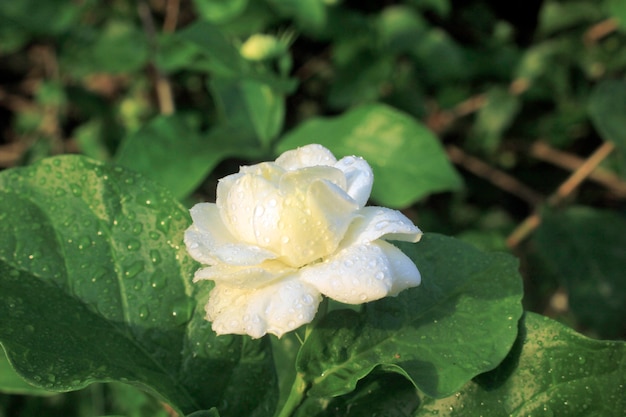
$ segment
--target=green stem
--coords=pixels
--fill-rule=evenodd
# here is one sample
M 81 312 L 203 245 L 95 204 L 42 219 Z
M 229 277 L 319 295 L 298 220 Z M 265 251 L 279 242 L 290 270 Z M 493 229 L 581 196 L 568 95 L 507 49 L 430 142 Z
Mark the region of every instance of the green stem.
M 304 399 L 306 391 L 309 387 L 308 383 L 304 382 L 303 374 L 297 373 L 290 392 L 289 395 L 280 411 L 275 417 L 290 417 L 295 409 L 301 404 Z
M 290 417 L 293 413 L 300 405 L 304 400 L 306 392 L 310 386 L 304 379 L 304 373 L 297 372 L 291 388 L 291 390 L 280 411 L 274 417 Z M 328 310 L 328 299 L 324 297 L 318 308 L 317 314 L 316 315 L 312 322 L 307 325 L 305 330 L 304 341 L 306 341 L 315 326 L 315 324 L 325 316 Z

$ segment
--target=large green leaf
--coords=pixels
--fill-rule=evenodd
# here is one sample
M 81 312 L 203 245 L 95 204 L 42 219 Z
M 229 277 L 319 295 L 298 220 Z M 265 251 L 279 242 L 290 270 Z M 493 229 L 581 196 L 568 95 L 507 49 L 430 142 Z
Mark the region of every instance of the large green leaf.
M 522 313 L 521 303 L 522 287 L 515 258 L 501 253 L 485 253 L 453 238 L 427 234 L 419 243 L 399 245 L 402 250 L 414 260 L 422 275 L 423 281 L 421 286 L 404 291 L 396 298 L 387 298 L 365 305 L 364 314 L 350 310 L 334 310 L 319 322 L 301 349 L 298 359 L 298 368 L 311 385 L 309 394 L 317 397 L 342 395 L 354 389 L 358 381 L 377 368 L 402 374 L 408 378 L 421 390 L 430 396 L 439 397 L 450 395 L 473 377 L 496 367 L 507 354 L 517 335 L 517 322 Z
M 432 193 L 458 189 L 461 185 L 461 179 L 447 159 L 445 153 L 434 134 L 423 125 L 411 117 L 385 105 L 375 104 L 357 108 L 335 118 L 329 119 L 318 118 L 306 122 L 287 134 L 279 144 L 277 151 L 281 152 L 311 143 L 318 143 L 327 147 L 339 157 L 346 155 L 355 154 L 366 159 L 374 171 L 375 179 L 372 197 L 378 202 L 386 206 L 403 207 Z
M 535 241 L 538 251 L 547 262 L 552 265 L 568 291 L 570 308 L 584 326 L 590 327 L 604 337 L 618 337 L 624 334 L 626 323 L 624 319 L 626 315 L 626 282 L 625 278 L 626 264 L 626 217 L 614 212 L 583 207 L 573 207 L 563 212 L 543 212 L 542 223 L 537 232 Z
M 195 299 L 206 300 L 210 285 L 190 285 L 195 265 L 182 246 L 182 232 L 189 224 L 187 213 L 168 193 L 139 175 L 118 167 L 103 165 L 79 156 L 63 156 L 45 160 L 33 166 L 5 171 L 0 176 L 0 286 L 0 340 L 12 364 L 20 375 L 34 385 L 56 391 L 76 390 L 96 381 L 120 381 L 146 388 L 185 413 L 217 407 L 224 416 L 269 415 L 274 402 L 276 385 L 268 342 L 239 337 L 217 337 L 204 319 L 203 305 L 196 305 Z
M 225 157 L 242 153 L 241 148 L 237 146 L 237 133 L 227 129 L 218 128 L 213 130 L 207 135 L 203 135 L 189 126 L 181 116 L 160 116 L 154 119 L 137 132 L 125 139 L 116 156 L 116 162 L 143 174 L 165 186 L 171 191 L 174 196 L 180 199 L 189 195 L 206 177 L 217 164 Z
M 506 360 L 495 370 L 476 378 L 452 396 L 437 400 L 425 397 L 423 406 L 415 417 L 436 415 L 457 416 L 508 416 L 512 417 L 541 416 L 626 416 L 626 344 L 622 342 L 600 341 L 587 338 L 552 320 L 532 313 L 526 313 L 518 340 Z

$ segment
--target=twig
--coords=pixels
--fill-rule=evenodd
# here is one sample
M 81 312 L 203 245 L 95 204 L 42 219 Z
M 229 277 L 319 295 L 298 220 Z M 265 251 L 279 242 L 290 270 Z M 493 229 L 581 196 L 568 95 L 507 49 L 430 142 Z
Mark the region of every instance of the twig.
M 573 172 L 567 180 L 561 184 L 555 192 L 548 198 L 547 202 L 548 206 L 557 206 L 571 194 L 615 148 L 613 142 L 604 142 L 594 153 L 587 158 L 583 164 L 579 166 L 577 170 Z M 540 215 L 536 212 L 529 216 L 511 233 L 507 239 L 507 246 L 512 249 L 516 248 L 524 239 L 538 227 L 541 221 Z
M 572 171 L 577 170 L 586 160 L 572 154 L 555 149 L 551 147 L 543 141 L 537 141 L 531 146 L 530 151 L 531 155 L 536 158 L 553 164 L 565 169 Z M 626 198 L 626 182 L 622 181 L 618 176 L 607 170 L 597 166 L 589 175 L 589 179 L 594 181 L 608 188 L 612 193 L 621 198 Z
M 171 85 L 167 77 L 161 71 L 156 64 L 152 63 L 155 74 L 155 87 L 160 113 L 166 115 L 172 114 L 175 110 Z M 139 15 L 141 19 L 143 27 L 150 44 L 153 55 L 157 47 L 156 42 L 157 35 L 155 26 L 149 6 L 147 5 L 145 1 L 139 1 L 137 6 Z
M 26 146 L 20 142 L 12 142 L 4 145 L 0 145 L 0 168 L 6 168 L 14 166 L 21 157 L 26 150 Z
M 173 33 L 176 29 L 180 8 L 180 0 L 167 0 L 166 9 L 165 11 L 166 13 L 164 21 L 162 28 L 162 31 L 166 33 Z
M 451 160 L 476 175 L 487 180 L 498 187 L 518 197 L 527 202 L 530 206 L 534 207 L 541 203 L 544 199 L 541 195 L 530 188 L 512 176 L 502 171 L 495 168 L 475 157 L 467 154 L 459 148 L 450 144 L 446 149 Z
M 615 31 L 619 27 L 619 23 L 617 19 L 613 18 L 609 18 L 598 23 L 593 26 L 587 30 L 583 36 L 583 38 L 585 45 L 589 46 L 595 43 L 604 37 Z

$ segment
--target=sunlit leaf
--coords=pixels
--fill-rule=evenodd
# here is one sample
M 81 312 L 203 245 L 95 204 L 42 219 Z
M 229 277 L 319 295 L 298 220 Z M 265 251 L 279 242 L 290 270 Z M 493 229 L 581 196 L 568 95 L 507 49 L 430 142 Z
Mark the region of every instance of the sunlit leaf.
M 333 151 L 336 156 L 355 155 L 365 158 L 373 169 L 375 177 L 372 198 L 384 206 L 403 207 L 432 193 L 460 189 L 461 179 L 448 160 L 444 151 L 434 134 L 418 121 L 399 111 L 381 104 L 375 104 L 356 108 L 336 118 L 318 118 L 306 122 L 287 134 L 278 145 L 278 153 L 311 143 L 319 143 Z
M 301 349 L 298 359 L 298 368 L 312 386 L 308 394 L 317 397 L 332 397 L 352 391 L 358 382 L 376 368 L 402 374 L 427 395 L 437 397 L 447 396 L 457 390 L 473 377 L 496 367 L 507 354 L 517 335 L 517 321 L 522 313 L 521 302 L 522 288 L 516 260 L 511 256 L 500 253 L 485 253 L 455 239 L 436 235 L 426 235 L 419 243 L 398 245 L 418 265 L 423 281 L 421 286 L 404 291 L 396 298 L 390 297 L 365 305 L 364 314 L 350 310 L 334 310 L 318 323 Z
M 196 264 L 189 258 L 182 243 L 182 234 L 190 222 L 186 211 L 163 189 L 124 168 L 103 165 L 79 156 L 63 156 L 45 160 L 29 167 L 5 171 L 0 174 L 0 275 L 0 341 L 16 371 L 33 385 L 56 391 L 76 390 L 96 381 L 119 381 L 145 388 L 185 413 L 218 407 L 224 416 L 269 415 L 275 399 L 275 381 L 268 341 L 254 341 L 240 337 L 216 337 L 204 317 L 203 305 L 196 305 L 194 291 L 204 301 L 211 286 L 192 285 L 191 280 Z
M 591 340 L 550 319 L 531 313 L 527 313 L 522 323 L 519 338 L 506 360 L 493 371 L 479 376 L 452 396 L 442 399 L 423 398 L 424 405 L 414 417 L 424 417 L 433 415 L 460 416 L 500 416 L 523 417 L 532 415 L 559 416 L 617 416 L 626 414 L 626 388 L 623 380 L 626 369 L 626 344 L 622 342 Z

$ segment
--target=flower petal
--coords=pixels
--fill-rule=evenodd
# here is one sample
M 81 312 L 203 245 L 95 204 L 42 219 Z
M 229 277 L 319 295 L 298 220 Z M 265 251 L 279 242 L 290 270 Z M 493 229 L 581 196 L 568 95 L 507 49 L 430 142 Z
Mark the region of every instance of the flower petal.
M 322 165 L 331 166 L 335 164 L 337 160 L 329 150 L 318 144 L 310 144 L 293 150 L 287 151 L 282 154 L 276 159 L 275 163 L 286 170 L 293 170 L 302 168 Z
M 420 240 L 423 233 L 405 216 L 399 211 L 381 207 L 368 206 L 359 210 L 360 217 L 355 220 L 351 225 L 346 234 L 345 239 L 341 244 L 342 248 L 356 244 L 362 244 L 374 241 L 378 239 L 416 242 Z
M 233 285 L 245 288 L 253 288 L 263 286 L 286 275 L 292 274 L 296 270 L 288 267 L 283 263 L 271 260 L 255 266 L 234 266 L 221 263 L 208 267 L 197 270 L 194 276 L 194 282 L 201 280 L 213 280 L 216 282 L 223 282 L 229 285 Z
M 203 264 L 212 265 L 222 262 L 234 265 L 257 265 L 266 260 L 276 258 L 276 254 L 257 246 L 238 241 L 224 225 L 216 205 L 211 203 L 200 203 L 191 208 L 190 213 L 194 223 L 185 231 L 184 241 L 190 254 L 194 259 Z
M 313 320 L 321 299 L 320 293 L 311 286 L 293 279 L 286 279 L 270 285 L 255 289 L 233 287 L 217 283 L 210 294 L 209 302 L 206 307 L 207 319 L 212 322 L 213 330 L 218 334 L 247 334 L 254 338 L 260 338 L 268 332 L 280 337 L 286 332 L 294 330 L 300 326 Z
M 389 295 L 396 295 L 403 289 L 419 285 L 421 278 L 416 266 L 404 253 L 394 246 L 384 241 L 356 245 L 345 248 L 330 258 L 321 263 L 309 266 L 300 270 L 299 275 L 301 280 L 312 285 L 322 293 L 338 301 L 350 304 L 359 304 L 379 299 Z
M 373 184 L 373 173 L 371 167 L 363 158 L 351 156 L 347 156 L 338 161 L 334 166 L 342 171 L 346 177 L 347 183 L 346 191 L 359 205 L 361 208 L 365 206 L 370 196 Z

